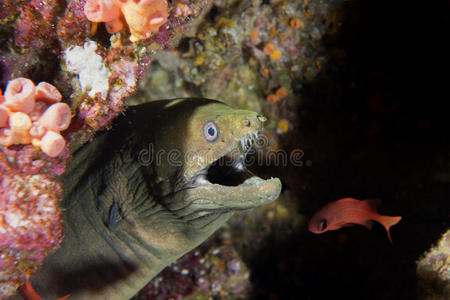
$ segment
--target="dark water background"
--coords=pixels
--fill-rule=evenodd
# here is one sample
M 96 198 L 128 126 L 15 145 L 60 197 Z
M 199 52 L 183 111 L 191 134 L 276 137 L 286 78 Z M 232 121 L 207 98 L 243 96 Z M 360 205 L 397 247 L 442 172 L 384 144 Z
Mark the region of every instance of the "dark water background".
M 448 3 L 439 9 L 436 4 L 393 1 L 347 1 L 345 10 L 347 14 L 339 35 L 327 38 L 327 49 L 332 55 L 332 59 L 312 84 L 299 88 L 303 101 L 298 112 L 301 116 L 296 127 L 300 128 L 292 140 L 300 142 L 307 158 L 313 163 L 310 168 L 279 169 L 276 175 L 282 178 L 285 190 L 294 191 L 298 196 L 300 213 L 309 216 L 330 201 L 349 196 L 361 199 L 377 197 L 383 200 L 378 210 L 385 215 L 401 215 L 404 219 L 391 229 L 394 245 L 390 245 L 383 227 L 378 224 L 370 231 L 363 227 L 346 228 L 320 235 L 313 235 L 304 227 L 281 241 L 274 235 L 266 241 L 266 246 L 250 263 L 254 288 L 254 299 L 383 299 L 416 299 L 416 262 L 450 225 L 449 184 L 450 180 L 448 114 L 446 107 L 450 99 L 446 88 L 448 84 Z

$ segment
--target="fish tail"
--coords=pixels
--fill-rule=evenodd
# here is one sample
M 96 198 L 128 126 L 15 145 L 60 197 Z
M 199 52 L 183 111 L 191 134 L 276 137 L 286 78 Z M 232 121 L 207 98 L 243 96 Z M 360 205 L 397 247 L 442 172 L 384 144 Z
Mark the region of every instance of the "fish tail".
M 398 223 L 403 218 L 400 216 L 394 216 L 396 217 L 388 216 L 378 216 L 377 219 L 378 222 L 382 224 L 385 228 L 387 232 L 388 238 L 391 244 L 393 244 L 392 239 L 390 233 L 390 227 Z

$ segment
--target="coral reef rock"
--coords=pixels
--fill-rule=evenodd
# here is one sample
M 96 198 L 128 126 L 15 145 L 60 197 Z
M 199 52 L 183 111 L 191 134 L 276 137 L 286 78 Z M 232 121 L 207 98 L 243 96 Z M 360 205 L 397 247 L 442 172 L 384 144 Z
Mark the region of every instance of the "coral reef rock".
M 436 245 L 431 248 L 417 263 L 418 290 L 418 294 L 421 299 L 450 299 L 450 229 L 447 232 L 443 234 L 441 238 Z

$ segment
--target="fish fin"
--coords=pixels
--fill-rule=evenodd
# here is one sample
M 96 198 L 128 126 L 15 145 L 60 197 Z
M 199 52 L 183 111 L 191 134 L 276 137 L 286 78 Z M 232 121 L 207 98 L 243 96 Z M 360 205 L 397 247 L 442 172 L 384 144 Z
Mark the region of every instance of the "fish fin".
M 357 225 L 361 225 L 365 227 L 370 230 L 371 229 L 373 228 L 373 222 L 370 220 L 369 220 L 362 223 L 352 223 L 336 224 L 336 225 L 340 227 L 349 227 Z
M 392 239 L 390 233 L 390 227 L 397 224 L 403 218 L 400 216 L 394 216 L 396 217 L 388 216 L 378 216 L 376 220 L 384 226 L 387 232 L 388 238 L 391 244 L 393 244 Z
M 375 199 L 367 199 L 362 201 L 367 204 L 369 207 L 375 211 L 376 211 L 377 208 L 381 202 L 381 200 L 377 198 L 373 198 Z

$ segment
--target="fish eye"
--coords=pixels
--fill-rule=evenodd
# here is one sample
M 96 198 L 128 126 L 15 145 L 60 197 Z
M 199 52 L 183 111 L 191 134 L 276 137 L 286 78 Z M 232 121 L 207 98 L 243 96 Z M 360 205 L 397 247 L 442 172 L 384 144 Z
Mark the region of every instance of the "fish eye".
M 212 142 L 216 140 L 218 136 L 218 129 L 215 123 L 213 122 L 207 122 L 204 126 L 203 132 L 205 137 L 208 141 Z
M 326 219 L 322 219 L 319 223 L 319 230 L 322 231 L 326 229 L 327 227 L 327 221 Z

